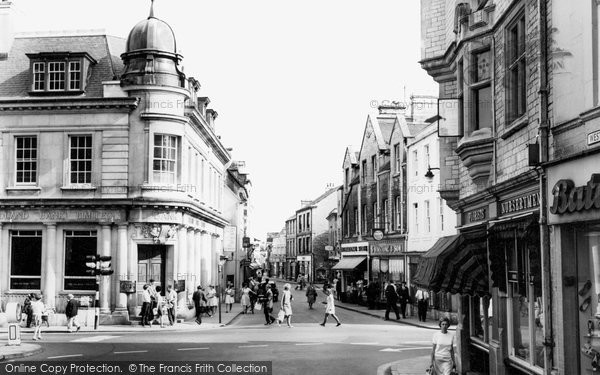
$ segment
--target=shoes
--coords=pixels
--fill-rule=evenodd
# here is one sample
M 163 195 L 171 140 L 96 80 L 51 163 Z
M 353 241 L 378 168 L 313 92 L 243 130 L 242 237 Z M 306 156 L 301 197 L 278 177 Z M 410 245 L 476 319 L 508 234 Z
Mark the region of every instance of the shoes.
M 79 325 L 76 330 L 76 332 L 79 332 L 81 328 Z
M 32 339 L 35 341 L 39 340 L 35 337 Z
M 389 321 L 389 318 L 384 318 L 385 321 Z
M 337 323 L 336 327 L 341 325 L 341 323 Z
M 322 324 L 318 324 L 324 327 L 325 325 L 325 323 L 320 323 Z
M 293 328 L 295 326 L 289 325 L 288 324 L 288 328 Z
M 263 325 L 270 325 L 272 323 L 266 323 Z

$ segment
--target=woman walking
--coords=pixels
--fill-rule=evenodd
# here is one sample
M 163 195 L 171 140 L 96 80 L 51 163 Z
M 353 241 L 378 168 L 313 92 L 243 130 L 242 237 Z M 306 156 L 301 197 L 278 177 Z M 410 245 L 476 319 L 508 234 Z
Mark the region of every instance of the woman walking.
M 243 310 L 243 314 L 247 314 L 247 311 L 251 304 L 251 302 L 250 295 L 254 293 L 250 288 L 249 288 L 247 283 L 244 283 L 242 289 L 241 303 Z
M 235 290 L 230 282 L 229 282 L 225 291 L 225 297 L 226 313 L 230 312 L 234 303 Z
M 42 317 L 45 307 L 43 303 L 39 294 L 35 294 L 32 303 L 31 301 L 32 321 L 35 327 L 33 335 L 33 340 L 42 340 L 41 332 L 42 322 Z
M 455 369 L 454 343 L 455 339 L 453 334 L 447 331 L 450 325 L 450 320 L 446 317 L 442 317 L 439 322 L 440 331 L 435 333 L 432 340 L 433 345 L 431 357 L 431 363 L 432 375 L 451 375 Z
M 272 289 L 270 284 L 266 284 L 265 287 L 265 299 L 263 308 L 266 322 L 265 325 L 269 325 L 275 322 L 275 320 L 271 315 L 272 310 L 273 312 L 273 294 Z
M 217 293 L 213 285 L 209 285 L 209 287 L 207 293 L 207 298 L 208 302 L 207 302 L 209 314 L 212 317 L 216 312 L 218 304 L 218 300 Z
M 330 315 L 335 319 L 337 323 L 336 327 L 341 325 L 341 323 L 339 319 L 335 314 L 335 310 L 334 297 L 333 289 L 328 285 L 324 285 L 323 290 L 323 291 L 327 296 L 327 302 L 325 314 L 323 323 L 319 324 L 324 327 L 327 321 L 327 320 Z
M 293 297 L 291 293 L 291 287 L 289 283 L 286 283 L 284 286 L 283 296 L 281 300 L 281 308 L 284 312 L 284 318 L 288 327 L 290 328 L 294 327 L 291 324 L 292 311 L 291 302 L 293 299 Z
M 310 282 L 307 288 L 306 294 L 307 300 L 309 307 L 309 309 L 313 309 L 313 304 L 315 303 L 317 295 L 317 292 L 315 288 L 312 283 L 313 282 Z

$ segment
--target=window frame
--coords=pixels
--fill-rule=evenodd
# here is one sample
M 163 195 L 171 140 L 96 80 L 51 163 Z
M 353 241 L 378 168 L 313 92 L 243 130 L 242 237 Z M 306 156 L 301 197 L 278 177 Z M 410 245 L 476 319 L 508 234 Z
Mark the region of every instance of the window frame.
M 44 237 L 42 229 L 10 229 L 8 233 L 9 241 L 9 273 L 8 277 L 9 287 L 10 290 L 40 290 L 42 281 L 43 265 L 43 255 Z M 14 274 L 15 270 L 13 268 L 13 261 L 16 261 L 16 258 L 20 258 L 18 254 L 14 254 L 13 240 L 15 237 L 37 238 L 39 239 L 39 255 L 39 267 L 39 275 L 29 274 Z M 17 288 L 13 286 L 13 279 L 24 279 L 39 280 L 39 287 L 31 288 Z M 32 260 L 33 250 L 30 246 L 27 248 L 27 255 L 30 262 Z
M 68 143 L 67 147 L 68 157 L 68 162 L 67 185 L 72 186 L 92 186 L 93 182 L 94 166 L 94 138 L 93 134 L 68 134 Z M 89 160 L 85 158 L 83 159 L 72 159 L 72 153 L 73 149 L 72 140 L 75 138 L 90 138 L 89 152 L 90 150 L 90 156 Z M 73 172 L 72 162 L 80 163 L 78 162 L 89 162 L 89 171 L 78 171 L 74 173 L 78 174 L 83 173 L 84 175 L 89 174 L 89 181 L 81 182 L 72 182 Z M 77 148 L 78 149 L 86 150 L 88 147 L 84 145 L 84 147 L 79 147 L 79 144 Z
M 94 290 L 95 286 L 95 276 L 80 275 L 67 275 L 67 246 L 68 238 L 91 238 L 95 239 L 96 244 L 95 248 L 92 253 L 84 255 L 96 255 L 98 248 L 98 234 L 97 230 L 64 230 L 63 233 L 64 244 L 63 251 L 63 290 L 67 291 L 87 291 Z M 77 289 L 67 288 L 67 279 L 72 280 L 87 280 L 94 281 L 90 287 L 90 289 Z M 84 232 L 87 232 L 87 235 L 84 235 Z
M 402 196 L 398 195 L 395 197 L 396 221 L 395 226 L 396 230 L 401 230 L 401 220 L 402 204 L 401 197 Z
M 415 233 L 418 234 L 419 232 L 419 218 L 418 209 L 419 207 L 418 202 L 414 202 L 416 203 L 413 203 L 414 215 L 414 223 Z
M 400 143 L 396 143 L 394 146 L 394 152 L 395 162 L 394 169 L 395 173 L 400 173 L 401 159 L 400 147 Z
M 520 8 L 512 18 L 505 28 L 505 84 L 506 126 L 511 127 L 517 120 L 526 115 L 527 111 L 527 65 L 526 58 L 527 50 L 526 13 L 524 8 Z M 516 29 L 516 36 L 513 41 L 513 33 Z
M 378 170 L 377 161 L 377 155 L 373 155 L 371 156 L 372 174 L 373 182 L 375 182 L 377 178 L 377 168 Z
M 181 146 L 181 137 L 177 135 L 165 133 L 153 133 L 152 142 L 152 159 L 151 180 L 153 184 L 164 185 L 177 185 L 179 182 L 180 174 L 179 170 L 181 162 L 180 160 Z M 166 137 L 175 141 L 175 145 L 173 148 L 169 145 L 166 146 L 166 151 L 174 150 L 174 159 L 164 158 L 162 151 L 160 159 L 155 156 L 157 147 L 156 138 L 158 136 L 162 137 Z M 173 162 L 173 172 L 160 170 L 155 170 L 155 164 L 157 161 L 166 163 Z M 173 174 L 173 181 L 166 181 L 161 177 L 157 180 L 157 173 L 161 176 L 166 173 Z M 157 148 L 164 149 L 163 141 Z
M 37 186 L 39 182 L 38 174 L 39 172 L 39 139 L 38 135 L 24 134 L 20 134 L 18 135 L 14 135 L 13 139 L 14 145 L 14 171 L 13 182 L 15 186 Z M 18 144 L 18 138 L 25 139 L 35 139 L 36 144 L 35 147 L 35 160 L 31 157 L 27 159 L 23 158 L 19 159 L 18 156 L 19 151 Z M 23 182 L 18 182 L 18 175 L 19 171 L 18 164 L 21 163 L 35 163 L 35 170 L 34 177 L 35 181 Z M 31 146 L 28 150 L 30 151 L 34 150 Z M 33 169 L 28 169 L 29 173 L 31 173 Z M 25 168 L 21 171 L 25 174 Z M 27 149 L 23 148 L 23 152 Z
M 470 118 L 469 131 L 464 134 L 470 135 L 475 131 L 489 127 L 481 127 L 479 120 L 480 115 L 479 96 L 482 91 L 488 89 L 490 90 L 490 94 L 489 98 L 490 102 L 490 110 L 492 117 L 489 128 L 493 128 L 493 120 L 494 114 L 492 108 L 492 104 L 493 98 L 491 72 L 487 78 L 478 78 L 478 57 L 488 53 L 490 62 L 490 69 L 493 69 L 492 55 L 491 46 L 485 46 L 471 52 L 470 61 L 471 59 L 471 68 L 469 74 L 470 78 L 469 89 L 469 95 L 471 99 Z
M 79 94 L 83 92 L 85 86 L 86 64 L 84 63 L 85 53 L 77 56 L 70 56 L 66 57 L 58 56 L 30 56 L 31 60 L 30 66 L 31 94 L 44 94 L 75 93 Z M 58 64 L 63 66 L 59 69 L 50 69 Z M 59 85 L 59 88 L 51 87 L 52 82 Z M 94 60 L 89 62 L 95 63 Z

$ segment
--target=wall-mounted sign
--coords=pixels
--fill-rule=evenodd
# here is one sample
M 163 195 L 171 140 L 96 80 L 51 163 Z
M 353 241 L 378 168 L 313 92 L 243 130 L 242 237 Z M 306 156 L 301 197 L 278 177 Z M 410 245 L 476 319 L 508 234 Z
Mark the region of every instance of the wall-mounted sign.
M 372 243 L 370 246 L 370 255 L 395 255 L 400 254 L 404 252 L 404 242 L 389 242 L 386 241 L 382 242 Z
M 590 145 L 600 142 L 600 130 L 587 134 L 587 144 Z
M 464 212 L 463 217 L 465 223 L 471 223 L 483 221 L 487 219 L 487 213 L 488 215 L 487 209 L 486 207 L 482 207 L 474 210 Z
M 136 281 L 122 280 L 120 280 L 120 293 L 135 293 L 136 291 Z
M 174 288 L 175 292 L 179 293 L 180 292 L 184 292 L 186 288 L 186 280 L 184 279 L 180 280 L 178 280 L 174 282 Z
M 58 208 L 56 209 L 30 210 L 26 209 L 8 210 L 0 210 L 0 221 L 9 222 L 43 222 L 47 221 L 66 222 L 121 222 L 125 220 L 125 215 L 124 211 L 118 210 L 90 209 L 91 210 L 79 209 L 68 209 Z
M 550 207 L 550 213 L 557 215 L 581 211 L 600 208 L 600 174 L 592 174 L 586 185 L 577 187 L 572 180 L 564 179 L 558 181 L 554 186 L 551 193 L 553 197 L 553 201 Z
M 500 202 L 500 215 L 504 215 L 508 214 L 527 210 L 539 207 L 540 201 L 540 197 L 539 192 L 534 192 L 527 195 L 509 199 L 504 201 Z

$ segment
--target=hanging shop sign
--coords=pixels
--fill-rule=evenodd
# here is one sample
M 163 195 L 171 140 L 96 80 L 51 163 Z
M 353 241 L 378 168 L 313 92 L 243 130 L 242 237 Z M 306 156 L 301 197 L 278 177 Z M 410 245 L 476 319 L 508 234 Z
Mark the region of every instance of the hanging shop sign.
M 528 210 L 533 209 L 539 207 L 540 201 L 540 197 L 539 192 L 534 192 L 525 195 L 505 200 L 499 203 L 500 210 L 500 215 L 505 215 L 509 214 Z
M 586 185 L 575 187 L 574 181 L 567 179 L 562 179 L 556 182 L 551 192 L 553 198 L 550 210 L 551 214 L 559 215 L 569 213 L 585 211 L 600 208 L 600 174 L 592 174 Z

